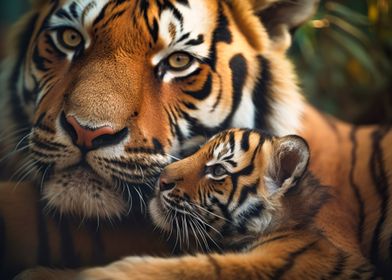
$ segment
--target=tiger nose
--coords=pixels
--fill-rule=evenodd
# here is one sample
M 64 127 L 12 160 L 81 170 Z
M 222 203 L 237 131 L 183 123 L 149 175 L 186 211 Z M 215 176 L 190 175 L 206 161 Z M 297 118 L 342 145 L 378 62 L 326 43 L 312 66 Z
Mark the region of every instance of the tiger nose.
M 172 190 L 176 185 L 176 183 L 175 182 L 170 180 L 168 177 L 163 174 L 162 173 L 159 179 L 159 188 L 161 192 L 166 191 Z
M 71 137 L 76 145 L 81 148 L 89 150 L 100 147 L 109 145 L 114 144 L 121 141 L 126 135 L 128 130 L 124 129 L 116 133 L 113 128 L 109 126 L 105 126 L 97 128 L 91 128 L 86 126 L 82 126 L 74 116 L 63 116 L 63 127 Z

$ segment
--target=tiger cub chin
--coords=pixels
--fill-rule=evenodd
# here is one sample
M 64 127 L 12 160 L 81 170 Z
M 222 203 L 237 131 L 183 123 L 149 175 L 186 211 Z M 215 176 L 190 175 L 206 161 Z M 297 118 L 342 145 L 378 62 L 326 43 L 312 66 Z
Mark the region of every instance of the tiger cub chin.
M 328 225 L 318 225 L 313 221 L 321 207 L 335 198 L 326 189 L 318 183 L 307 170 L 309 158 L 309 149 L 306 141 L 297 136 L 269 137 L 260 132 L 252 130 L 231 129 L 215 136 L 204 146 L 192 156 L 172 164 L 165 168 L 159 180 L 156 194 L 149 204 L 151 217 L 156 225 L 173 236 L 183 248 L 195 247 L 207 251 L 205 254 L 189 255 L 173 258 L 129 257 L 105 267 L 86 270 L 79 275 L 77 279 L 333 279 L 372 279 L 377 277 L 371 265 L 352 247 L 339 245 L 339 239 L 345 231 L 338 231 L 332 236 L 326 236 L 321 228 Z M 225 251 L 212 253 L 213 249 Z

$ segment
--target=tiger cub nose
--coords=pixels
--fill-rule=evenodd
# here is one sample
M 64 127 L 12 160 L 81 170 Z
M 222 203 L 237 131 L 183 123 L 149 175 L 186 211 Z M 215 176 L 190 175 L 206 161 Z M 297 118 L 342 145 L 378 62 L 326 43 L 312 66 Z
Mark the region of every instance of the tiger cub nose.
M 176 183 L 171 181 L 171 180 L 162 174 L 160 178 L 159 179 L 159 188 L 161 192 L 166 191 L 172 190 L 176 185 Z
M 82 126 L 74 116 L 69 116 L 65 117 L 65 114 L 62 118 L 63 127 L 66 131 L 71 137 L 75 144 L 80 148 L 90 150 L 98 148 L 104 146 L 113 145 L 119 142 L 127 136 L 128 129 L 126 128 L 117 133 L 113 128 L 109 126 L 105 126 L 97 128 L 91 128 L 86 126 Z

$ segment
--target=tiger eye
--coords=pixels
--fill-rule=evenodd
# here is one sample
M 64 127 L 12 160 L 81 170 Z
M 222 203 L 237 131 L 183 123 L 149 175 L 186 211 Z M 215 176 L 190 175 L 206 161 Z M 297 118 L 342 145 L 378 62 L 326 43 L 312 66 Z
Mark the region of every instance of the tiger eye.
M 191 65 L 192 59 L 192 58 L 189 54 L 182 52 L 179 52 L 171 54 L 168 59 L 168 64 L 172 69 L 177 71 L 182 70 L 184 70 Z
M 73 49 L 77 47 L 81 44 L 83 40 L 81 34 L 75 30 L 73 29 L 66 29 L 62 31 L 61 36 L 61 42 L 66 48 Z

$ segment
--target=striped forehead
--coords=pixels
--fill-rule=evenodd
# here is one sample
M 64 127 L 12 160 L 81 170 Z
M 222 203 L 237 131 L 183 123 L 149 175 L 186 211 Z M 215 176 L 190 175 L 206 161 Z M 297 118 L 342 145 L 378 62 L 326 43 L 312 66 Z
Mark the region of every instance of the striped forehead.
M 190 0 L 186 1 L 177 1 L 163 7 L 162 11 L 160 15 L 158 24 L 159 28 L 159 32 L 158 37 L 163 46 L 162 50 L 154 56 L 152 62 L 154 65 L 158 64 L 161 59 L 171 53 L 177 51 L 186 51 L 200 58 L 200 59 L 207 58 L 209 54 L 210 44 L 212 36 L 211 32 L 214 28 L 216 21 L 215 1 L 207 0 Z
M 64 26 L 71 26 L 79 29 L 91 27 L 94 21 L 100 14 L 109 1 L 110 0 L 95 0 L 97 1 L 89 0 L 66 0 L 62 2 L 62 3 L 52 15 L 49 21 L 49 26 L 53 28 Z
M 246 151 L 244 151 L 242 145 L 241 146 L 242 133 L 235 133 L 231 132 L 221 137 L 212 138 L 211 142 L 207 145 L 210 145 L 208 151 L 210 153 L 209 160 L 206 165 L 209 166 L 217 164 L 222 164 L 228 167 L 227 164 L 229 162 L 235 162 L 240 163 L 244 161 L 244 159 L 247 155 Z M 234 166 L 230 165 L 228 169 L 232 169 Z

